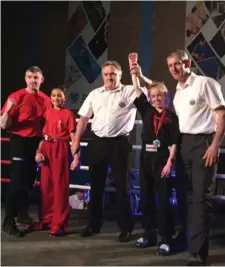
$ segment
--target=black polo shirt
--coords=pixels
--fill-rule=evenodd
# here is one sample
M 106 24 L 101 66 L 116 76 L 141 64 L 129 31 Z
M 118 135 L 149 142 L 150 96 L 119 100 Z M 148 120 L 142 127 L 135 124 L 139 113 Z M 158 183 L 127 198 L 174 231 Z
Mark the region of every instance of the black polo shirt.
M 153 144 L 153 140 L 159 139 L 161 144 L 157 151 L 168 151 L 168 147 L 174 144 L 178 144 L 180 133 L 179 129 L 178 118 L 176 114 L 167 109 L 166 110 L 165 116 L 162 122 L 162 126 L 159 130 L 157 138 L 154 129 L 154 114 L 156 114 L 158 121 L 162 114 L 157 111 L 147 100 L 146 96 L 142 93 L 139 98 L 135 98 L 134 104 L 139 112 L 142 118 L 143 124 L 141 137 L 144 144 Z

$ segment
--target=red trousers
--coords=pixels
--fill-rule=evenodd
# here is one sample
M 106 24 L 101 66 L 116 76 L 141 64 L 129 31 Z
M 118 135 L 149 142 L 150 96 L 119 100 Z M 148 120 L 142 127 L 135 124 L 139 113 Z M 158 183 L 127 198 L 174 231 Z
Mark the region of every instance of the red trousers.
M 69 209 L 69 156 L 69 143 L 66 141 L 44 141 L 41 150 L 45 157 L 45 161 L 41 165 L 41 177 L 40 186 L 42 199 L 41 212 L 41 219 L 44 223 L 48 223 L 52 226 L 62 226 L 68 223 Z

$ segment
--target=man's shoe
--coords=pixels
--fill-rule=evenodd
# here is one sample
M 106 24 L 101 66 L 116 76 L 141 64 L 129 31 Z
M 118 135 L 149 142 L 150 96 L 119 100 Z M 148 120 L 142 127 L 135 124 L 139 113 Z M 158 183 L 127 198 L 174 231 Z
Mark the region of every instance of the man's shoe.
M 127 242 L 131 240 L 131 235 L 132 233 L 131 232 L 123 231 L 122 231 L 118 237 L 119 241 L 122 242 Z
M 3 234 L 10 237 L 16 238 L 21 237 L 21 234 L 17 226 L 16 225 L 15 220 L 13 219 L 9 221 L 4 221 L 2 227 L 2 234 Z
M 159 243 L 158 245 L 156 254 L 159 255 L 167 256 L 171 254 L 172 238 L 162 238 L 162 239 Z
M 147 229 L 144 233 L 143 237 L 139 238 L 136 242 L 136 244 L 135 242 L 136 247 L 141 248 L 145 248 L 149 247 L 154 246 L 157 244 L 157 232 L 156 230 L 148 231 Z
M 82 236 L 80 237 L 88 237 L 92 236 L 96 234 L 100 234 L 100 228 L 94 228 L 90 226 L 87 226 L 80 235 Z
M 189 257 L 186 263 L 186 266 L 205 266 L 206 264 L 206 259 L 203 259 L 202 256 L 201 258 L 199 254 L 191 253 L 190 253 Z

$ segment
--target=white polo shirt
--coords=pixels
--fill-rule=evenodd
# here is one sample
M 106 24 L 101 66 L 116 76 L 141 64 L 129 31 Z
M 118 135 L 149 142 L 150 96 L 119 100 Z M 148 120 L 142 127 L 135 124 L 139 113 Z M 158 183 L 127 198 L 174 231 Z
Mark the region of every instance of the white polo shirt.
M 115 137 L 121 135 L 127 135 L 130 133 L 134 126 L 136 114 L 136 108 L 133 103 L 136 97 L 136 94 L 133 86 L 129 85 L 123 85 L 121 84 L 116 90 L 112 91 L 106 90 L 104 86 L 91 91 L 85 100 L 78 113 L 80 116 L 89 117 L 89 118 L 94 115 L 91 128 L 96 135 L 100 137 Z
M 221 87 L 219 83 L 213 79 L 208 77 L 197 75 L 192 72 L 182 88 L 178 83 L 173 103 L 174 103 L 175 110 L 179 119 L 179 127 L 181 133 L 194 134 L 208 134 L 212 133 L 216 131 L 217 118 L 218 116 L 214 110 L 220 106 L 225 106 L 225 102 L 221 91 Z

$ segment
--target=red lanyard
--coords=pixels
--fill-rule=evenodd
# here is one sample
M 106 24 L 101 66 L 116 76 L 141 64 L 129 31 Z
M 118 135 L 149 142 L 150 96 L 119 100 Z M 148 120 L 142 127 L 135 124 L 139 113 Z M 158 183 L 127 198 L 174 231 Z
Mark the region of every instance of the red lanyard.
M 162 114 L 157 124 L 157 115 L 155 112 L 153 120 L 154 126 L 154 130 L 157 138 L 160 127 L 161 128 L 166 112 L 165 108 L 162 112 Z

